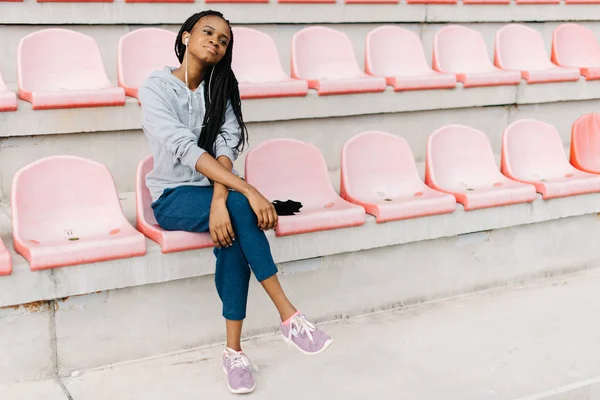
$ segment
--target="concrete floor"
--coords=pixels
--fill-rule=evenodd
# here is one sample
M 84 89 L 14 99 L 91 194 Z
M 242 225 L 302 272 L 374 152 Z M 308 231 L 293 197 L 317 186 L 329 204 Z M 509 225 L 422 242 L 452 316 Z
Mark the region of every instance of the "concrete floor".
M 259 366 L 256 392 L 250 396 L 262 399 L 363 399 L 368 395 L 374 399 L 461 400 L 513 399 L 592 400 L 600 399 L 600 341 L 600 269 L 558 277 L 518 287 L 491 290 L 477 294 L 400 310 L 389 311 L 327 324 L 323 327 L 334 336 L 335 342 L 327 352 L 315 357 L 305 356 L 284 344 L 280 337 L 269 335 L 244 342 L 245 351 Z M 220 365 L 221 347 L 213 347 L 82 372 L 80 377 L 64 379 L 64 383 L 73 400 L 156 400 L 227 399 L 235 397 L 229 394 Z M 0 387 L 0 400 L 66 400 L 56 383 L 49 381 Z

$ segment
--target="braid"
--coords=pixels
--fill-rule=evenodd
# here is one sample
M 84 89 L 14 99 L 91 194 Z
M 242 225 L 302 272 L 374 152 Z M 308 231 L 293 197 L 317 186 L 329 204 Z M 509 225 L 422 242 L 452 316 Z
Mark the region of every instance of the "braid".
M 206 106 L 203 125 L 197 145 L 214 157 L 214 144 L 217 138 L 221 133 L 221 127 L 224 122 L 227 102 L 230 101 L 241 132 L 240 140 L 234 147 L 238 152 L 242 151 L 247 141 L 247 129 L 243 120 L 238 82 L 231 67 L 234 41 L 233 32 L 229 21 L 218 11 L 208 10 L 191 15 L 183 24 L 177 36 L 175 44 L 175 54 L 181 63 L 185 54 L 185 46 L 182 41 L 183 32 L 190 32 L 201 18 L 208 16 L 216 16 L 222 18 L 228 25 L 231 33 L 229 43 L 224 56 L 219 63 L 207 70 L 204 75 L 205 81 L 204 97 Z

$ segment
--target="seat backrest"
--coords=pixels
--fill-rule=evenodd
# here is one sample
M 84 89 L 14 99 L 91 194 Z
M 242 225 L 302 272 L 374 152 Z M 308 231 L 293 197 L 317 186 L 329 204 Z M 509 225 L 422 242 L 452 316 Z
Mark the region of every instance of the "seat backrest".
M 410 147 L 404 139 L 385 132 L 372 131 L 358 134 L 346 142 L 342 148 L 341 165 L 342 184 L 345 192 L 350 195 L 364 188 L 376 189 L 381 187 L 381 191 L 387 191 L 391 196 L 395 195 L 389 190 L 399 189 L 398 185 L 413 182 L 420 182 L 418 172 L 414 161 L 414 157 Z
M 273 39 L 268 35 L 260 31 L 254 29 L 242 27 L 236 27 L 232 29 L 235 42 L 235 49 L 233 53 L 232 68 L 239 82 L 263 82 L 284 80 L 290 78 L 284 72 L 281 63 L 276 45 Z
M 367 73 L 380 76 L 409 75 L 431 70 L 427 63 L 421 42 L 418 36 L 409 30 L 393 26 L 383 26 L 370 31 L 366 37 L 365 50 L 365 69 Z
M 593 171 L 600 171 L 600 114 L 595 113 L 591 113 L 578 118 L 573 125 L 572 129 L 571 146 L 571 162 L 575 167 Z
M 91 220 L 109 226 L 124 219 L 117 190 L 111 174 L 106 166 L 95 161 L 73 156 L 53 156 L 36 161 L 19 170 L 14 176 L 11 196 L 14 231 L 36 229 L 42 232 L 51 230 L 55 225 L 85 228 L 85 224 Z
M 51 91 L 101 89 L 112 86 L 106 75 L 100 51 L 94 39 L 86 35 L 71 30 L 56 28 L 38 30 L 22 38 L 19 44 L 17 59 L 19 88 L 26 91 Z
M 448 125 L 439 129 L 430 135 L 427 144 L 427 174 L 430 181 L 438 183 L 455 183 L 458 177 L 469 177 L 469 184 L 488 183 L 492 179 L 500 175 L 488 137 L 484 132 L 462 125 Z
M 552 68 L 554 66 L 550 61 L 550 57 L 546 51 L 543 39 L 540 33 L 536 30 L 520 24 L 508 24 L 496 32 L 495 45 L 495 60 L 498 67 L 509 70 L 540 69 Z
M 503 171 L 517 177 L 525 177 L 537 172 L 544 174 L 561 174 L 570 167 L 566 157 L 560 136 L 555 127 L 542 121 L 527 119 L 523 119 L 510 124 L 503 133 L 502 154 Z
M 152 200 L 150 192 L 146 184 L 146 175 L 151 172 L 154 167 L 153 155 L 149 155 L 141 161 L 137 168 L 136 179 L 136 214 L 138 226 L 142 222 L 148 225 L 155 225 L 157 224 L 152 207 L 151 209 Z
M 174 46 L 176 38 L 176 34 L 168 30 L 156 28 L 142 28 L 129 33 L 120 38 L 118 46 L 117 60 L 119 85 L 130 87 L 139 88 L 150 75 L 153 71 L 161 69 L 165 66 L 169 66 L 178 67 L 180 64 L 174 52 Z
M 437 32 L 434 38 L 434 69 L 445 72 L 460 73 L 469 72 L 473 73 L 482 72 L 486 72 L 493 68 L 485 42 L 481 33 L 466 27 L 456 25 L 452 25 L 441 29 Z
M 355 78 L 363 75 L 358 65 L 350 38 L 345 33 L 329 28 L 317 26 L 303 29 L 294 35 L 292 41 L 292 76 L 297 78 L 310 80 L 323 79 L 334 79 Z
M 592 30 L 579 24 L 568 23 L 558 26 L 553 33 L 553 47 L 552 56 L 553 61 L 559 65 L 576 67 L 593 66 L 600 66 L 600 47 L 596 38 Z
M 301 201 L 304 205 L 321 204 L 323 199 L 332 195 L 336 195 L 330 182 L 326 163 L 318 148 L 311 144 L 292 139 L 272 139 L 264 142 L 248 153 L 245 162 L 245 175 L 248 182 L 254 186 L 265 196 L 271 200 L 286 200 L 290 199 Z

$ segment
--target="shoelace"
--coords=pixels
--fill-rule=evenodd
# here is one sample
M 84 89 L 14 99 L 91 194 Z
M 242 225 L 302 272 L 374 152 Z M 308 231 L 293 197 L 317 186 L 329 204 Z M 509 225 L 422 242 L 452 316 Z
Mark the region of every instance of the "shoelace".
M 299 315 L 294 317 L 290 323 L 290 328 L 288 334 L 288 339 L 291 339 L 291 336 L 301 336 L 304 332 L 311 342 L 315 342 L 313 337 L 312 332 L 316 331 L 316 327 L 310 322 L 306 319 L 304 315 Z
M 226 356 L 230 361 L 231 369 L 240 368 L 247 368 L 255 370 L 253 371 L 258 371 L 257 367 L 245 354 L 241 353 L 230 353 Z

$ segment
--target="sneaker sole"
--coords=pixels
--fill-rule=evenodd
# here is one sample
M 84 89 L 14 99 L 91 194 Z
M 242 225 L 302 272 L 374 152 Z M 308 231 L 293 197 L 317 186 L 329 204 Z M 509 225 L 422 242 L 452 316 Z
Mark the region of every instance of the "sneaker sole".
M 333 342 L 333 339 L 331 339 L 327 340 L 321 349 L 315 352 L 308 352 L 299 347 L 297 344 L 287 337 L 282 334 L 283 335 L 281 335 L 284 341 L 290 346 L 294 347 L 302 353 L 306 355 L 316 355 L 320 354 L 326 350 Z
M 256 384 L 254 384 L 252 388 L 246 388 L 234 389 L 228 384 L 228 388 L 231 393 L 236 394 L 247 394 L 252 392 L 255 390 Z M 226 376 L 229 376 L 225 367 L 223 367 L 223 371 Z

